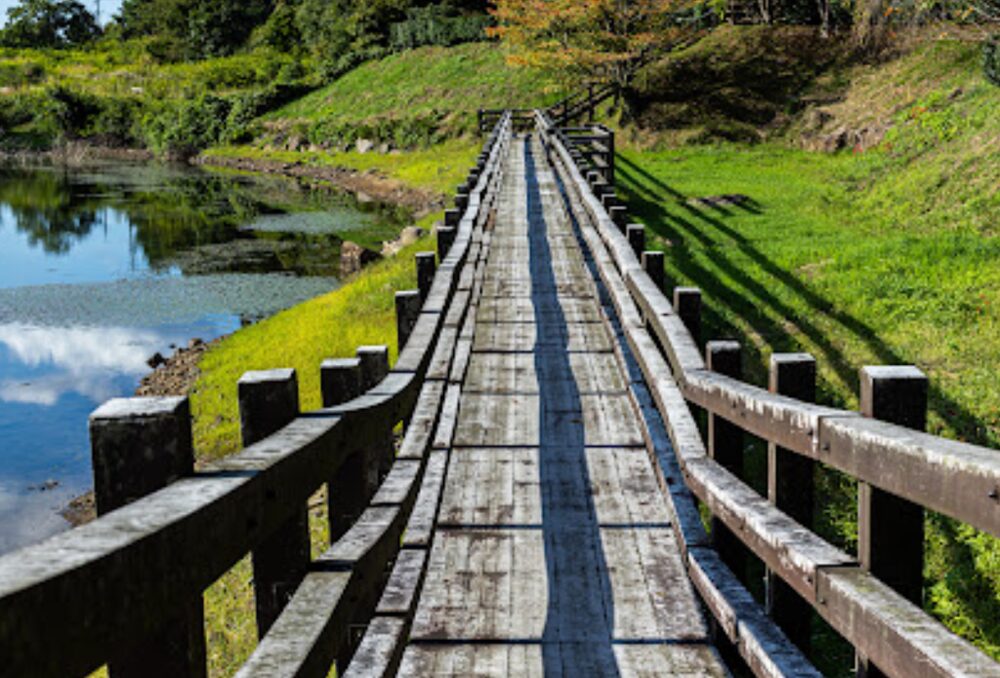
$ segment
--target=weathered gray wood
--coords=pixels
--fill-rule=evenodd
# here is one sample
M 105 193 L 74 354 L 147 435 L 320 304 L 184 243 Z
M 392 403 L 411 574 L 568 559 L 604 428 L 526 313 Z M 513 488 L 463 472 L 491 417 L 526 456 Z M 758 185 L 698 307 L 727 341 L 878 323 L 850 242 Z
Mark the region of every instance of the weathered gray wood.
M 448 452 L 444 450 L 433 450 L 429 455 L 422 482 L 421 488 L 404 533 L 402 545 L 405 548 L 425 548 L 429 546 L 433 535 L 439 506 L 448 457 Z
M 435 252 L 420 252 L 415 255 L 415 259 L 417 275 L 417 283 L 420 297 L 423 301 L 427 298 L 433 285 L 437 262 Z
M 697 345 L 701 339 L 701 293 L 698 288 L 688 287 L 676 287 L 674 290 L 673 307 Z
M 646 248 L 646 238 L 645 227 L 641 224 L 628 224 L 626 230 L 626 235 L 636 257 L 641 257 Z
M 353 574 L 349 571 L 327 572 L 321 571 L 308 574 L 303 580 L 292 599 L 248 660 L 236 674 L 237 678 L 290 678 L 309 677 L 326 678 L 335 659 L 348 642 L 348 627 L 352 620 L 353 604 L 349 593 Z
M 773 625 L 750 594 L 711 549 L 695 548 L 688 551 L 688 562 L 693 583 L 719 623 L 720 627 L 756 676 L 767 677 L 818 677 L 822 676 L 781 630 Z
M 780 510 L 805 527 L 813 528 L 814 476 L 814 461 L 769 442 L 768 449 L 768 498 Z M 810 644 L 811 630 L 808 621 L 812 615 L 811 606 L 784 584 L 780 577 L 768 570 L 766 584 L 767 610 L 796 646 L 808 654 Z M 770 364 L 769 391 L 807 402 L 814 402 L 816 387 L 816 361 L 810 354 L 772 354 Z
M 1000 669 L 994 661 L 969 643 L 950 632 L 941 624 L 868 573 L 856 568 L 821 570 L 817 586 L 818 610 L 824 618 L 867 657 L 891 676 L 930 678 L 999 676 Z
M 710 409 L 708 419 L 708 448 L 709 456 L 739 479 L 743 478 L 743 430 L 715 414 Z M 712 540 L 722 559 L 741 581 L 745 582 L 747 562 L 745 551 L 738 538 L 732 534 L 723 522 L 713 517 L 711 528 Z M 741 348 L 739 342 L 729 341 L 709 341 L 706 346 L 706 365 L 708 370 L 736 379 L 741 378 Z
M 328 472 L 342 461 L 340 418 L 328 416 L 300 419 L 269 438 L 196 474 L 109 514 L 96 521 L 20 551 L 0 557 L 0 650 L 12 675 L 54 676 L 86 674 L 102 665 L 120 646 L 129 646 L 152 633 L 171 616 L 178 602 L 198 595 L 285 520 L 316 491 Z M 83 620 L 87 623 L 54 625 L 51 619 Z M 269 496 L 275 486 L 289 488 L 285 495 Z M 108 590 L 121 591 L 120 596 L 106 596 Z M 214 548 L 191 548 L 209 542 Z M 53 654 L 52 642 L 61 649 Z
M 647 274 L 654 283 L 658 291 L 663 292 L 666 286 L 665 269 L 665 257 L 663 252 L 647 250 L 642 252 L 641 257 L 641 263 L 643 268 Z
M 419 291 L 402 291 L 395 294 L 395 302 L 397 337 L 397 344 L 400 350 L 405 347 L 420 315 L 421 297 Z
M 397 459 L 389 473 L 383 481 L 371 502 L 371 506 L 400 506 L 404 512 L 408 512 L 419 485 L 419 476 L 422 469 L 422 461 L 407 459 Z
M 193 473 L 194 465 L 190 410 L 188 398 L 117 398 L 104 404 L 91 415 L 89 421 L 97 514 L 103 515 L 134 501 Z M 113 678 L 150 675 L 156 678 L 179 674 L 194 676 L 206 676 L 206 651 L 203 626 L 203 604 L 200 594 L 176 601 L 173 616 L 158 629 L 131 647 L 119 650 L 109 663 L 109 673 Z
M 362 391 L 361 368 L 361 360 L 357 358 L 325 359 L 321 365 L 321 394 L 324 408 L 331 407 L 347 402 L 360 395 Z
M 403 620 L 389 617 L 376 617 L 369 625 L 359 646 L 344 674 L 345 678 L 376 678 L 395 676 L 402 652 L 402 641 L 405 631 L 405 624 Z
M 309 520 L 307 507 L 303 505 L 289 520 L 270 535 L 252 553 L 254 580 L 254 595 L 258 636 L 263 637 L 288 601 L 306 572 L 310 556 Z M 296 373 L 291 369 L 245 373 L 238 383 L 238 394 L 243 444 L 249 446 L 268 437 L 294 420 L 299 415 L 299 397 Z
M 399 553 L 388 581 L 379 602 L 376 613 L 380 615 L 397 616 L 409 619 L 414 612 L 418 593 L 422 584 L 427 553 L 426 549 L 403 549 Z
M 459 384 L 449 384 L 445 396 L 441 411 L 438 425 L 433 440 L 433 449 L 447 449 L 451 447 L 459 415 L 462 392 Z
M 921 605 L 923 598 L 924 538 L 924 512 L 921 506 L 861 482 L 858 493 L 858 555 L 863 567 L 888 586 L 916 605 Z M 862 415 L 919 430 L 926 426 L 928 380 L 920 370 L 913 366 L 881 367 L 863 367 L 860 376 L 861 387 L 860 406 Z M 884 675 L 877 665 L 873 665 L 862 653 L 858 656 L 858 675 L 867 678 L 876 678 Z
M 445 385 L 439 381 L 426 381 L 421 390 L 416 407 L 411 418 L 397 456 L 397 461 L 404 459 L 420 460 L 424 459 L 431 444 L 434 430 L 438 420 L 439 411 L 443 402 Z
M 371 486 L 377 485 L 378 478 L 387 473 L 392 464 L 394 456 L 392 430 L 397 422 L 385 420 L 378 423 L 384 432 L 376 438 L 375 444 L 366 453 L 367 457 L 366 462 L 370 467 L 367 483 Z M 382 346 L 362 346 L 358 348 L 356 353 L 361 362 L 362 385 L 365 391 L 372 391 L 389 373 L 389 358 L 388 347 Z
M 346 461 L 335 470 L 327 484 L 328 517 L 330 537 L 334 541 L 344 534 L 356 518 L 361 515 L 374 487 L 369 469 L 368 452 L 363 446 L 352 450 Z M 363 387 L 361 360 L 357 358 L 325 360 L 321 366 L 321 388 L 324 407 L 331 407 L 348 402 L 361 395 Z

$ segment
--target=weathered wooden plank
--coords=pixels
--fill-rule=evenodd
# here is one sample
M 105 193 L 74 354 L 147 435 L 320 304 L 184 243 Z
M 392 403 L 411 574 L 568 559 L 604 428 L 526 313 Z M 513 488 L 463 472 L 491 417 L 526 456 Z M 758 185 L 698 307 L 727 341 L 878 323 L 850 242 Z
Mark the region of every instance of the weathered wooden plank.
M 517 676 L 527 678 L 540 678 L 545 675 L 559 675 L 555 672 L 550 674 L 545 668 L 541 645 L 515 644 L 492 644 L 429 645 L 411 644 L 406 650 L 400 668 L 400 676 L 431 676 L 463 678 L 470 676 L 485 678 L 505 678 L 509 676 Z
M 844 411 L 803 402 L 789 397 L 771 393 L 765 389 L 747 384 L 738 379 L 707 371 L 689 371 L 684 375 L 681 389 L 688 400 L 736 424 L 746 431 L 794 451 L 816 457 L 818 453 L 820 419 L 833 416 L 853 416 Z
M 402 514 L 398 506 L 381 506 L 368 508 L 343 536 L 318 558 L 314 562 L 316 567 L 333 570 L 353 569 L 357 571 L 364 571 L 371 567 L 378 568 L 387 562 L 398 548 Z
M 464 392 L 518 393 L 531 394 L 538 393 L 541 387 L 538 381 L 538 366 L 544 367 L 544 361 L 566 360 L 566 357 L 534 353 L 480 353 L 473 354 L 465 383 Z M 581 393 L 612 392 L 625 392 L 626 384 L 614 355 L 610 353 L 573 353 L 568 356 L 569 373 L 564 369 L 558 370 L 560 379 L 573 381 L 575 390 Z
M 415 610 L 416 600 L 423 579 L 427 553 L 426 549 L 414 548 L 408 548 L 400 551 L 378 605 L 375 612 L 380 615 L 393 615 L 409 618 Z
M 306 576 L 285 608 L 247 661 L 235 675 L 239 678 L 261 677 L 276 678 L 308 676 L 325 677 L 338 654 L 348 641 L 348 627 L 352 620 L 354 605 L 349 592 L 353 576 L 350 571 L 334 572 L 312 572 Z
M 437 344 L 426 373 L 426 380 L 447 380 L 450 373 L 452 361 L 458 336 L 458 328 L 450 327 L 444 327 L 440 333 Z
M 822 568 L 855 564 L 853 558 L 835 548 L 787 516 L 713 460 L 691 460 L 686 467 L 689 487 L 733 533 L 786 582 L 807 600 L 815 603 L 817 574 Z
M 89 524 L 0 558 L 0 651 L 6 660 L 5 669 L 13 675 L 49 675 L 84 674 L 102 665 L 116 648 L 154 632 L 176 609 L 174 603 L 200 593 L 284 521 L 315 492 L 346 455 L 339 442 L 342 430 L 336 417 L 300 418 L 284 429 L 227 460 L 226 466 L 243 472 L 235 473 L 204 472 L 180 481 Z M 212 543 L 213 549 L 192 549 L 193 544 Z M 79 623 L 51 624 L 51 619 L 74 620 Z M 288 488 L 275 498 L 270 487 Z M 105 594 L 109 589 L 122 593 L 113 597 Z
M 457 384 L 450 384 L 447 389 L 438 424 L 432 443 L 434 449 L 446 449 L 451 447 L 457 424 L 461 405 L 461 387 Z
M 397 460 L 408 459 L 423 459 L 430 445 L 434 428 L 438 420 L 438 414 L 444 398 L 445 383 L 438 381 L 425 381 L 415 408 L 409 422 L 401 445 L 397 455 Z
M 771 620 L 713 550 L 708 548 L 693 548 L 688 551 L 688 563 L 692 581 L 723 631 L 756 675 L 761 677 L 798 676 L 819 678 L 820 674 Z
M 417 548 L 429 546 L 434 532 L 447 463 L 448 455 L 447 450 L 435 450 L 430 453 L 424 473 L 420 491 L 418 495 L 404 532 L 402 543 L 404 548 Z
M 383 481 L 371 502 L 371 506 L 401 506 L 405 512 L 416 494 L 420 472 L 423 464 L 419 460 L 397 459 L 388 474 Z
M 1000 676 L 1000 665 L 966 641 L 958 637 L 920 609 L 859 568 L 823 569 L 819 574 L 817 608 L 821 615 L 887 675 L 926 678 Z
M 542 513 L 537 449 L 523 449 L 455 448 L 452 452 L 447 479 L 439 515 L 439 524 L 446 526 L 468 526 L 541 525 Z
M 557 298 L 550 296 L 536 298 L 520 297 L 505 298 L 485 297 L 480 302 L 476 319 L 481 323 L 530 323 L 543 322 L 547 325 L 559 322 L 567 324 L 582 323 L 600 323 L 602 319 L 599 307 L 590 300 L 572 297 Z
M 996 451 L 942 438 L 872 419 L 829 417 L 820 421 L 817 459 L 872 485 L 1000 536 L 1000 455 Z
M 370 623 L 357 650 L 351 660 L 344 674 L 345 678 L 377 678 L 395 676 L 402 653 L 405 628 L 405 621 L 391 617 L 376 617 Z
M 473 348 L 476 352 L 515 351 L 529 352 L 538 347 L 561 348 L 569 352 L 606 352 L 612 350 L 611 338 L 603 323 L 569 324 L 559 331 L 549 332 L 540 337 L 534 324 L 526 323 L 512 323 L 499 325 L 483 323 L 477 326 Z

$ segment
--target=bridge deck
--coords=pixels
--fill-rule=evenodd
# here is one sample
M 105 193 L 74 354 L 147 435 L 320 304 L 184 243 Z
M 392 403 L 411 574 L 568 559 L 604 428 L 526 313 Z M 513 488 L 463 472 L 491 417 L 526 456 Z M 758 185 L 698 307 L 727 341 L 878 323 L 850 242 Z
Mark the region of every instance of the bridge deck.
M 553 173 L 536 140 L 516 140 L 509 157 L 478 306 L 472 355 L 462 388 L 461 405 L 427 574 L 400 675 L 728 675 L 708 640 L 708 630 L 683 567 L 666 504 L 658 488 L 629 391 L 629 379 L 617 359 L 598 294 Z

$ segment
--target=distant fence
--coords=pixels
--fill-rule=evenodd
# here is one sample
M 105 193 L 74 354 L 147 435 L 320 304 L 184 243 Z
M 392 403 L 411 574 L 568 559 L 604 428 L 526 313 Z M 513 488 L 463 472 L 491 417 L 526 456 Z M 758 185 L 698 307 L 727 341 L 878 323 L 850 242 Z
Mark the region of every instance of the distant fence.
M 741 345 L 731 341 L 710 341 L 700 347 L 700 291 L 692 288 L 675 288 L 672 303 L 664 294 L 663 253 L 646 250 L 644 227 L 630 223 L 600 164 L 589 160 L 546 111 L 537 112 L 537 126 L 569 192 L 584 206 L 582 217 L 593 226 L 589 246 L 655 405 L 666 425 L 675 455 L 662 455 L 663 482 L 678 517 L 677 530 L 692 580 L 724 633 L 757 675 L 800 675 L 784 641 L 769 631 L 749 593 L 732 578 L 745 579 L 747 558 L 752 552 L 767 568 L 767 613 L 800 648 L 809 649 L 808 610 L 814 610 L 856 648 L 863 676 L 1000 676 L 1000 665 L 922 611 L 923 527 L 925 509 L 936 511 L 1000 537 L 1000 451 L 952 441 L 921 432 L 925 422 L 927 379 L 914 367 L 865 367 L 861 373 L 861 413 L 814 405 L 816 362 L 806 354 L 773 355 L 767 389 L 741 381 Z M 815 465 L 829 466 L 858 480 L 859 556 L 844 553 L 811 532 Z M 768 442 L 768 497 L 759 496 L 744 480 L 743 458 L 747 433 Z M 702 526 L 695 498 L 707 505 L 712 515 L 711 535 Z M 703 408 L 707 415 L 707 436 L 703 438 L 691 408 Z
M 494 202 L 511 128 L 510 114 L 499 118 L 439 237 L 440 266 L 432 253 L 417 255 L 419 290 L 396 294 L 400 357 L 390 371 L 386 347 L 361 347 L 355 359 L 326 361 L 321 368 L 323 410 L 300 413 L 295 370 L 248 373 L 238 384 L 244 451 L 195 472 L 187 398 L 121 399 L 102 406 L 91 418 L 98 520 L 0 558 L 0 674 L 7 676 L 82 676 L 108 662 L 113 676 L 205 676 L 206 666 L 202 592 L 247 554 L 252 553 L 259 644 L 240 676 L 327 676 L 333 665 L 344 676 L 362 631 L 377 612 L 404 529 L 413 536 L 426 532 L 434 511 L 421 510 L 418 492 L 432 456 L 434 429 L 458 404 L 447 401 L 444 383 L 426 377 L 438 361 L 451 361 L 456 330 L 469 299 L 470 270 L 465 264 Z M 307 500 L 326 484 L 332 546 L 316 560 L 310 560 Z M 405 433 L 397 455 L 394 448 L 393 429 L 402 422 Z

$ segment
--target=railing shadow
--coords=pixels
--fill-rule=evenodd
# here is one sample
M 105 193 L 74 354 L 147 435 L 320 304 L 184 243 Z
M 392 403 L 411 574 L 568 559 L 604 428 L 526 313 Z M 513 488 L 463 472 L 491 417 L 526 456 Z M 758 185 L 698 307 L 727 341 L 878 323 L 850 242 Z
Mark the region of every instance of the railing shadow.
M 586 454 L 581 400 L 564 341 L 553 342 L 553 338 L 568 338 L 568 327 L 559 301 L 536 167 L 529 139 L 525 143 L 525 170 L 532 298 L 539 342 L 533 352 L 540 394 L 539 405 L 540 437 L 538 454 L 542 505 L 544 547 L 548 586 L 548 603 L 542 646 L 544 673 L 551 676 L 576 675 L 617 676 L 619 672 L 612 645 L 614 612 L 610 580 L 592 494 Z
M 763 379 L 762 347 L 711 307 L 717 305 L 743 321 L 775 352 L 797 351 L 806 349 L 794 335 L 796 330 L 806 337 L 821 354 L 817 359 L 828 365 L 845 388 L 853 393 L 858 393 L 858 369 L 814 318 L 837 325 L 859 342 L 882 364 L 904 364 L 912 361 L 885 342 L 871 326 L 840 309 L 794 274 L 780 267 L 736 230 L 691 201 L 687 196 L 621 155 L 617 159 L 619 174 L 623 180 L 618 187 L 631 211 L 657 234 L 671 241 L 670 260 L 680 273 L 701 288 L 711 303 L 707 305 L 704 321 L 715 337 L 740 335 L 747 350 L 759 359 L 750 362 L 758 368 L 749 375 L 757 380 Z M 985 433 L 988 429 L 972 412 L 942 391 L 932 380 L 929 392 L 929 408 L 967 441 L 996 446 L 998 442 Z M 768 286 L 749 275 L 726 251 L 731 244 L 772 279 Z M 711 251 L 711 260 L 718 273 L 700 264 L 686 246 L 690 240 Z M 809 309 L 809 315 L 799 312 L 776 294 L 775 289 L 783 289 L 801 300 Z M 843 407 L 847 402 L 835 391 L 826 387 L 820 393 L 827 403 Z M 761 214 L 765 208 L 751 198 L 746 204 L 751 212 Z M 674 204 L 664 205 L 664 194 L 675 200 Z

